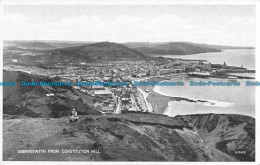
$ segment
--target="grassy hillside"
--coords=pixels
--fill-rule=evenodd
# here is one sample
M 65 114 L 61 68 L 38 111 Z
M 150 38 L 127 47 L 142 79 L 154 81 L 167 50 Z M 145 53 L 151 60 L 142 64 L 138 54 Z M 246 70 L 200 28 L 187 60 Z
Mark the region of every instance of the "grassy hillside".
M 159 115 L 133 113 L 131 114 L 112 115 L 102 116 L 82 116 L 82 121 L 75 123 L 66 123 L 64 119 L 63 125 L 61 122 L 62 119 L 41 120 L 37 121 L 33 119 L 34 121 L 30 122 L 32 126 L 29 127 L 28 123 L 31 119 L 16 121 L 20 123 L 15 127 L 7 127 L 11 125 L 11 120 L 6 120 L 4 124 L 7 128 L 14 130 L 13 134 L 10 130 L 8 135 L 12 134 L 18 137 L 22 133 L 17 129 L 30 130 L 29 135 L 24 138 L 19 139 L 25 143 L 19 146 L 21 150 L 26 148 L 33 149 L 78 149 L 99 150 L 100 154 L 34 154 L 34 157 L 29 154 L 11 154 L 15 152 L 12 152 L 3 159 L 16 160 L 67 160 L 71 161 L 75 160 L 94 161 L 211 161 L 212 157 L 205 146 L 202 143 L 202 141 L 198 134 L 191 129 L 189 125 L 180 120 Z M 41 130 L 46 132 L 49 136 L 47 137 L 44 135 L 36 144 L 36 141 L 31 142 L 26 140 L 27 138 L 40 133 L 36 133 L 35 127 L 42 127 Z M 8 139 L 6 135 L 4 140 L 5 145 L 12 144 L 18 149 L 19 144 L 15 143 L 15 138 Z M 53 121 L 54 128 L 52 132 L 49 127 L 44 124 L 51 125 Z M 7 153 L 13 148 L 8 147 L 5 151 Z M 61 130 L 57 132 L 56 128 Z M 31 145 L 26 145 L 27 142 Z
M 67 118 L 51 119 L 4 119 L 4 160 L 47 160 L 58 161 L 58 160 L 77 161 L 166 161 L 254 161 L 253 157 L 249 157 L 250 159 L 245 160 L 243 156 L 237 156 L 231 153 L 234 149 L 243 150 L 247 149 L 248 153 L 254 153 L 254 148 L 250 148 L 255 142 L 250 140 L 251 136 L 242 131 L 244 126 L 245 130 L 254 129 L 253 125 L 244 125 L 247 116 L 239 115 L 228 115 L 208 114 L 179 116 L 175 118 L 155 114 L 141 113 L 127 113 L 118 115 L 93 115 L 81 116 L 81 121 L 74 123 L 66 123 Z M 17 154 L 17 149 L 23 149 L 48 150 L 49 148 L 58 150 L 71 149 L 99 150 L 99 153 L 87 153 L 75 154 L 71 153 L 47 154 L 34 154 L 34 157 L 29 154 Z M 219 148 L 219 142 L 229 140 L 227 144 L 228 150 L 223 147 Z
M 99 114 L 98 112 L 92 109 L 92 106 L 96 100 L 95 98 L 87 95 L 84 95 L 69 86 L 60 87 L 50 86 L 31 86 L 27 87 L 25 86 L 21 86 L 21 81 L 33 82 L 38 82 L 43 81 L 48 82 L 52 82 L 53 80 L 43 77 L 39 77 L 31 75 L 21 72 L 14 72 L 4 71 L 3 78 L 5 82 L 13 81 L 16 85 L 14 86 L 5 86 L 3 92 L 3 113 L 9 115 L 13 115 L 17 116 L 22 115 L 30 117 L 55 117 L 68 116 L 68 115 L 72 108 L 77 108 L 78 114 Z M 56 95 L 53 97 L 48 97 L 45 95 L 49 93 L 53 93 Z M 55 81 L 59 82 L 58 80 Z

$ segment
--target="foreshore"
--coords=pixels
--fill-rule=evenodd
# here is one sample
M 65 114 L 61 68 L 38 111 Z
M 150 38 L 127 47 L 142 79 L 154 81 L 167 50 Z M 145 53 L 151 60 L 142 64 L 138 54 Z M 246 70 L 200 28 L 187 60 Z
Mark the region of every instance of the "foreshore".
M 144 90 L 142 91 L 149 90 L 149 94 L 146 98 L 148 106 L 150 103 L 153 113 L 158 114 L 164 114 L 164 113 L 168 106 L 168 104 L 170 101 L 179 100 L 178 98 L 162 95 L 154 91 L 153 88 L 157 87 L 155 86 L 140 86 L 139 89 Z M 154 78 L 149 78 L 144 81 L 150 82 L 154 81 L 159 82 L 164 80 L 168 80 L 171 78 L 167 77 L 152 77 Z
M 168 103 L 171 101 L 177 100 L 176 98 L 172 97 L 165 96 L 157 93 L 153 91 L 152 90 L 147 99 L 147 101 L 152 105 L 154 113 L 157 114 L 164 114 L 164 113 L 168 106 Z
M 144 89 L 142 90 L 147 90 L 149 91 L 149 95 L 146 98 L 148 102 L 152 107 L 153 111 L 153 113 L 158 114 L 165 114 L 165 116 L 170 103 L 173 101 L 179 104 L 178 102 L 190 103 L 196 103 L 196 105 L 213 106 L 225 108 L 225 107 L 229 107 L 234 105 L 234 103 L 210 99 L 204 99 L 194 98 L 190 98 L 179 95 L 169 95 L 160 90 L 160 86 L 145 86 L 140 88 Z M 150 79 L 145 80 L 148 81 L 154 81 L 160 82 L 158 81 L 163 81 L 166 79 L 160 78 L 159 80 L 157 77 L 155 81 L 153 77 Z M 168 113 L 167 111 L 167 115 L 172 113 Z

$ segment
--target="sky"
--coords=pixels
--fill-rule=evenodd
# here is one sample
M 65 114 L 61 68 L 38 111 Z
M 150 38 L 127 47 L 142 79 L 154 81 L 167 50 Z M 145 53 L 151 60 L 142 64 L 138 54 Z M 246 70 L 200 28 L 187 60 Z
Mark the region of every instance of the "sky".
M 222 45 L 243 46 L 255 46 L 255 7 L 248 5 L 155 5 L 106 5 L 108 6 L 96 5 L 75 6 L 69 5 L 62 6 L 52 5 L 51 6 L 45 5 L 17 5 L 9 5 L 4 6 L 3 19 L 3 36 L 4 40 L 62 40 L 85 41 L 101 41 L 120 42 L 159 42 L 182 41 Z

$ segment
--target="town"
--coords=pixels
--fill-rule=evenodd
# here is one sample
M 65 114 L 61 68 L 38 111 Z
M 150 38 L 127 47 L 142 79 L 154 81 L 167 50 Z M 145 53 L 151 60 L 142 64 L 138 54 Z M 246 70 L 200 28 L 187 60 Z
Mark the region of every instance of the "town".
M 74 89 L 92 97 L 98 98 L 103 101 L 97 101 L 94 105 L 94 109 L 103 113 L 104 114 L 119 114 L 126 111 L 133 111 L 154 113 L 153 107 L 146 99 L 151 91 L 151 88 L 144 88 L 134 85 L 134 81 L 143 82 L 155 78 L 159 78 L 162 80 L 168 80 L 177 75 L 185 74 L 189 76 L 206 77 L 215 77 L 231 79 L 243 78 L 244 77 L 231 75 L 230 73 L 234 73 L 255 72 L 242 67 L 229 66 L 225 63 L 223 64 L 212 64 L 205 60 L 193 60 L 171 59 L 166 59 L 158 61 L 126 61 L 103 63 L 71 63 L 68 65 L 61 64 L 59 63 L 46 68 L 22 66 L 11 64 L 4 65 L 4 70 L 11 71 L 22 71 L 30 74 L 52 78 L 58 78 L 65 82 L 71 82 Z M 45 97 L 55 97 L 55 93 L 48 93 Z M 102 82 L 110 82 L 110 85 L 102 84 Z

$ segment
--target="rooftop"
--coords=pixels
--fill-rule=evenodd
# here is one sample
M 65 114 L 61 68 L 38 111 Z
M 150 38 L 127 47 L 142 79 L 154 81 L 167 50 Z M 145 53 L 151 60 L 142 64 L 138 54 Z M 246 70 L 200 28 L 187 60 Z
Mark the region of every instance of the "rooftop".
M 112 92 L 108 90 L 99 90 L 94 92 L 96 96 L 96 94 L 102 95 L 103 94 L 112 94 Z

